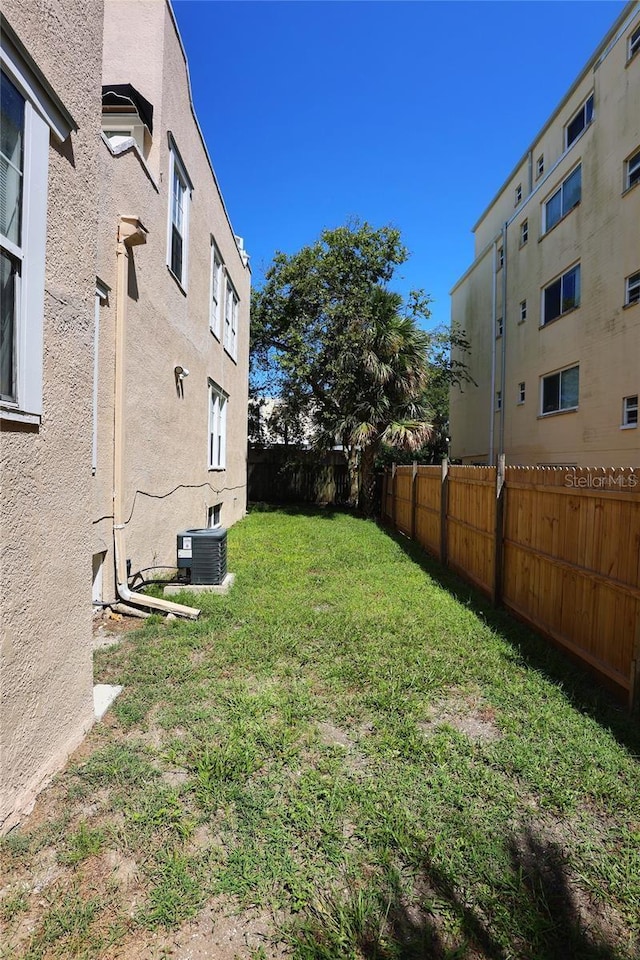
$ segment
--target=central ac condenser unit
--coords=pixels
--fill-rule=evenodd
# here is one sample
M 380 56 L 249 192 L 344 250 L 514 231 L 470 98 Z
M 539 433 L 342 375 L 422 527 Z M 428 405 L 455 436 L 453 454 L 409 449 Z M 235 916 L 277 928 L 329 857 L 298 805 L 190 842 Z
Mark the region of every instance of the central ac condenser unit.
M 180 570 L 186 570 L 188 580 L 191 584 L 208 585 L 219 585 L 223 583 L 227 574 L 227 530 L 221 526 L 216 528 L 190 529 L 177 534 L 177 565 Z

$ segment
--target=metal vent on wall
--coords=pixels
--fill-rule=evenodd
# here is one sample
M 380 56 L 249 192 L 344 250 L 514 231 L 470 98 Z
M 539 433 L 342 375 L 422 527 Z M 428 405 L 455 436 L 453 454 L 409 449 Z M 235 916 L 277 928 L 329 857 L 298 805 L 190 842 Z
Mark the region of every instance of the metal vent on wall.
M 220 527 L 212 529 L 207 528 L 186 530 L 177 534 L 177 565 L 180 570 L 186 570 L 190 584 L 211 585 L 221 585 L 227 575 L 227 532 L 225 528 Z

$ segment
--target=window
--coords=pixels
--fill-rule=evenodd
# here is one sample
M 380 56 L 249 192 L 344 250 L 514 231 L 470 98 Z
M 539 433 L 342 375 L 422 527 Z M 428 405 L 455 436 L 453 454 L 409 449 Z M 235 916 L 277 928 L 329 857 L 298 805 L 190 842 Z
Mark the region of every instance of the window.
M 497 391 L 496 394 L 496 411 L 500 411 L 502 408 L 502 391 Z
M 496 337 L 501 337 L 503 334 L 503 317 L 498 317 L 496 321 Z
M 570 147 L 592 121 L 594 116 L 594 97 L 592 93 L 566 126 L 566 148 Z
M 77 127 L 73 119 L 24 49 L 7 21 L 3 21 L 0 54 L 2 68 L 0 80 L 0 414 L 3 418 L 38 424 L 42 413 L 42 381 L 45 257 L 47 233 L 47 197 L 50 136 L 63 143 Z
M 541 414 L 547 414 L 567 410 L 572 410 L 578 408 L 579 384 L 579 365 L 571 367 L 542 378 L 542 385 Z
M 520 322 L 524 322 L 527 318 L 527 300 L 525 299 L 520 302 Z
M 498 250 L 498 269 L 502 268 L 504 264 L 504 251 L 502 246 Z
M 628 305 L 634 304 L 640 302 L 640 272 L 639 272 L 632 275 L 626 279 L 626 291 L 625 304 Z
M 518 386 L 518 404 L 521 404 L 525 402 L 525 382 L 520 382 Z
M 224 346 L 225 350 L 235 359 L 237 355 L 237 330 L 238 308 L 238 298 L 232 285 L 227 276 L 227 282 L 225 306 L 225 315 Z
M 228 396 L 216 385 L 210 380 L 209 385 L 209 440 L 208 463 L 209 469 L 224 469 L 226 462 L 225 454 L 226 438 L 226 412 Z
M 208 508 L 207 515 L 207 525 L 210 529 L 219 527 L 221 524 L 221 516 L 222 504 L 220 503 Z
M 628 56 L 629 61 L 640 49 L 640 27 L 637 27 L 631 34 L 629 38 Z
M 640 181 L 640 149 L 625 162 L 625 189 L 629 189 Z
M 169 182 L 170 186 L 167 261 L 170 270 L 183 289 L 186 289 L 187 279 L 188 233 L 189 221 L 189 203 L 192 186 L 173 140 L 170 134 L 169 169 Z
M 547 232 L 581 201 L 581 165 L 578 165 L 568 176 L 544 204 L 543 225 L 543 232 Z
M 522 223 L 520 229 L 520 245 L 522 246 L 526 244 L 528 240 L 528 219 L 525 219 Z
M 623 414 L 622 427 L 637 427 L 638 423 L 638 394 L 626 397 L 623 400 Z
M 221 331 L 222 299 L 223 295 L 223 263 L 217 248 L 212 240 L 211 267 L 211 293 L 210 316 L 210 329 L 218 339 L 220 339 Z
M 541 325 L 545 325 L 580 305 L 580 265 L 578 264 L 545 288 L 543 292 L 543 321 Z
M 515 189 L 515 201 L 514 206 L 518 206 L 522 200 L 522 188 L 521 184 L 518 184 Z
M 544 156 L 542 153 L 538 159 L 537 158 L 536 165 L 536 178 L 540 178 L 544 172 Z

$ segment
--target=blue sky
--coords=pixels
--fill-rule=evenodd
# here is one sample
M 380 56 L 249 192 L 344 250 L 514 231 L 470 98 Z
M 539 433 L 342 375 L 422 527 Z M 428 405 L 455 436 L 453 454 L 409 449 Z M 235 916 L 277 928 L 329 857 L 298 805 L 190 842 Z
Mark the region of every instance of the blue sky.
M 315 239 L 323 228 L 338 226 L 354 215 L 377 226 L 392 223 L 400 229 L 411 256 L 392 285 L 403 293 L 420 286 L 433 296 L 432 323 L 449 323 L 449 290 L 473 259 L 473 242 L 470 230 L 621 11 L 625 3 L 552 0 L 533 2 L 403 2 L 316 2 L 312 0 L 172 0 L 189 63 L 194 103 L 232 222 L 250 252 L 254 283 L 259 283 L 276 250 L 292 253 Z

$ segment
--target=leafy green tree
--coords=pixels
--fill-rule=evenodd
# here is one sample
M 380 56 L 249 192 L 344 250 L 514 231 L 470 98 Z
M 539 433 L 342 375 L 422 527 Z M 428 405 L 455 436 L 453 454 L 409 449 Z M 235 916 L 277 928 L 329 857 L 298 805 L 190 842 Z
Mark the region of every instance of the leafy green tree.
M 420 292 L 411 293 L 405 305 L 401 296 L 387 288 L 395 269 L 408 258 L 397 229 L 387 226 L 377 229 L 356 220 L 340 228 L 324 231 L 316 242 L 292 255 L 277 253 L 261 288 L 254 291 L 252 307 L 252 379 L 254 392 L 278 397 L 291 422 L 303 420 L 312 427 L 314 444 L 327 448 L 342 443 L 349 468 L 351 503 L 370 515 L 374 507 L 374 463 L 383 443 L 400 450 L 414 451 L 422 447 L 434 432 L 428 390 L 434 335 L 418 327 L 418 321 L 429 317 L 429 298 Z

